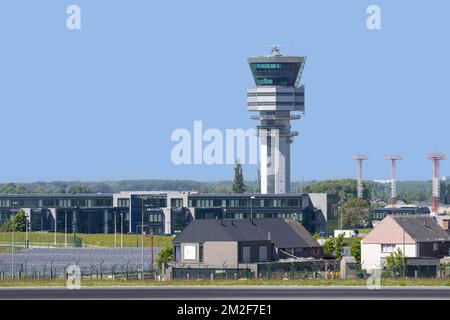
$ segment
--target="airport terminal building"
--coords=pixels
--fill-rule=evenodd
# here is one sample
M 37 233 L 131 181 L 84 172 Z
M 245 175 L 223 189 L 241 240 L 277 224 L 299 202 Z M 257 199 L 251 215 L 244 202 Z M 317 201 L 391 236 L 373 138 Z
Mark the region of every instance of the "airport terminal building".
M 140 233 L 143 227 L 146 234 L 162 235 L 179 234 L 193 219 L 235 219 L 264 218 L 281 218 L 299 221 L 310 233 L 327 231 L 328 218 L 332 219 L 328 210 L 330 199 L 325 193 L 322 197 L 304 194 L 201 194 L 196 192 L 170 191 L 126 191 L 117 193 L 101 194 L 0 194 L 0 225 L 11 218 L 12 214 L 20 210 L 24 211 L 29 219 L 29 231 L 81 233 Z

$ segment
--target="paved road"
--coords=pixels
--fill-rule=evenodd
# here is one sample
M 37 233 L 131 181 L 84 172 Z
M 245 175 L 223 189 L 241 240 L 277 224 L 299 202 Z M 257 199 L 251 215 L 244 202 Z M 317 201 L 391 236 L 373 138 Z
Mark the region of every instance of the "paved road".
M 292 299 L 311 300 L 324 299 L 328 300 L 339 299 L 354 299 L 363 300 L 386 299 L 390 300 L 401 299 L 450 299 L 450 288 L 442 287 L 395 287 L 375 289 L 348 287 L 130 287 L 112 287 L 72 289 L 58 288 L 36 288 L 0 288 L 0 299 L 178 299 L 182 300 L 191 299 L 195 300 L 204 299 L 218 300 L 223 299 L 227 300 L 252 299 L 262 300 L 267 299 Z

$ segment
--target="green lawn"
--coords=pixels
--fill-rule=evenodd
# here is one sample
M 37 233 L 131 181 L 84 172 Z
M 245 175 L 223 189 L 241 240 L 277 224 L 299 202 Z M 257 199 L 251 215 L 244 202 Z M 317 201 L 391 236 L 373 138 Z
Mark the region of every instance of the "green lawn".
M 367 286 L 366 280 L 362 279 L 354 279 L 342 280 L 338 279 L 330 280 L 281 280 L 223 280 L 211 281 L 207 280 L 193 281 L 172 281 L 160 282 L 147 280 L 98 280 L 86 279 L 81 281 L 81 286 L 91 287 L 94 286 L 197 286 L 288 286 Z M 405 279 L 383 279 L 381 285 L 384 286 L 450 286 L 450 279 L 424 278 L 407 278 Z M 0 287 L 27 286 L 66 286 L 66 280 L 61 278 L 51 280 L 47 279 L 41 280 L 25 279 L 4 279 L 0 280 Z
M 114 238 L 114 234 L 76 234 L 76 237 L 81 238 L 83 247 L 95 246 L 104 247 L 114 247 L 115 243 Z M 28 237 L 30 245 L 43 246 L 54 246 L 55 238 L 55 233 L 28 232 Z M 123 247 L 141 247 L 141 235 L 135 235 L 123 234 Z M 153 236 L 153 247 L 164 247 L 172 243 L 173 237 L 169 236 Z M 24 245 L 25 241 L 25 232 L 14 232 L 14 243 L 17 245 Z M 11 245 L 11 233 L 7 232 L 0 233 L 0 245 Z M 65 242 L 65 238 L 63 233 L 56 233 L 56 242 L 58 247 L 63 247 Z M 148 236 L 144 238 L 144 247 L 151 247 L 151 238 Z M 68 246 L 71 246 L 74 235 L 72 234 L 67 234 Z M 116 246 L 121 247 L 121 235 L 117 233 L 116 240 Z

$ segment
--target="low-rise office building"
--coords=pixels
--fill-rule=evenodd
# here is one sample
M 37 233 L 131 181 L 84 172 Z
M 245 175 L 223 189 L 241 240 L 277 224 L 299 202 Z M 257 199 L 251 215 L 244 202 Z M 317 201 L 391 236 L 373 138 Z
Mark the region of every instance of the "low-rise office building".
M 385 206 L 387 207 L 373 208 L 371 211 L 370 221 L 374 227 L 382 220 L 389 215 L 421 215 L 430 214 L 430 211 L 428 207 L 406 206 Z
M 124 191 L 124 192 L 105 194 L 0 194 L 0 224 L 10 219 L 13 213 L 19 210 L 26 211 L 31 231 L 51 231 L 75 233 L 140 233 L 142 229 L 148 234 L 160 235 L 169 234 L 179 234 L 192 220 L 215 219 L 283 218 L 298 221 L 311 233 L 327 230 L 327 195 L 318 198 L 313 202 L 308 194 L 200 194 L 195 192 L 173 191 Z

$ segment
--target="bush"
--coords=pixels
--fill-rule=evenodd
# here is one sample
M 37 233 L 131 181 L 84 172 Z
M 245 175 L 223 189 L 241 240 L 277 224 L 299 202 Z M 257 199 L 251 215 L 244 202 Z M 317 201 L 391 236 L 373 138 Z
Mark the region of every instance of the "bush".
M 0 225 L 0 232 L 10 232 L 11 230 L 11 222 L 9 221 L 5 221 L 4 223 Z
M 361 260 L 361 238 L 353 238 L 350 247 L 350 253 L 360 264 Z
M 156 260 L 158 268 L 159 272 L 160 271 L 161 273 L 163 264 L 174 261 L 173 260 L 173 244 L 170 244 L 162 249 L 159 253 Z

